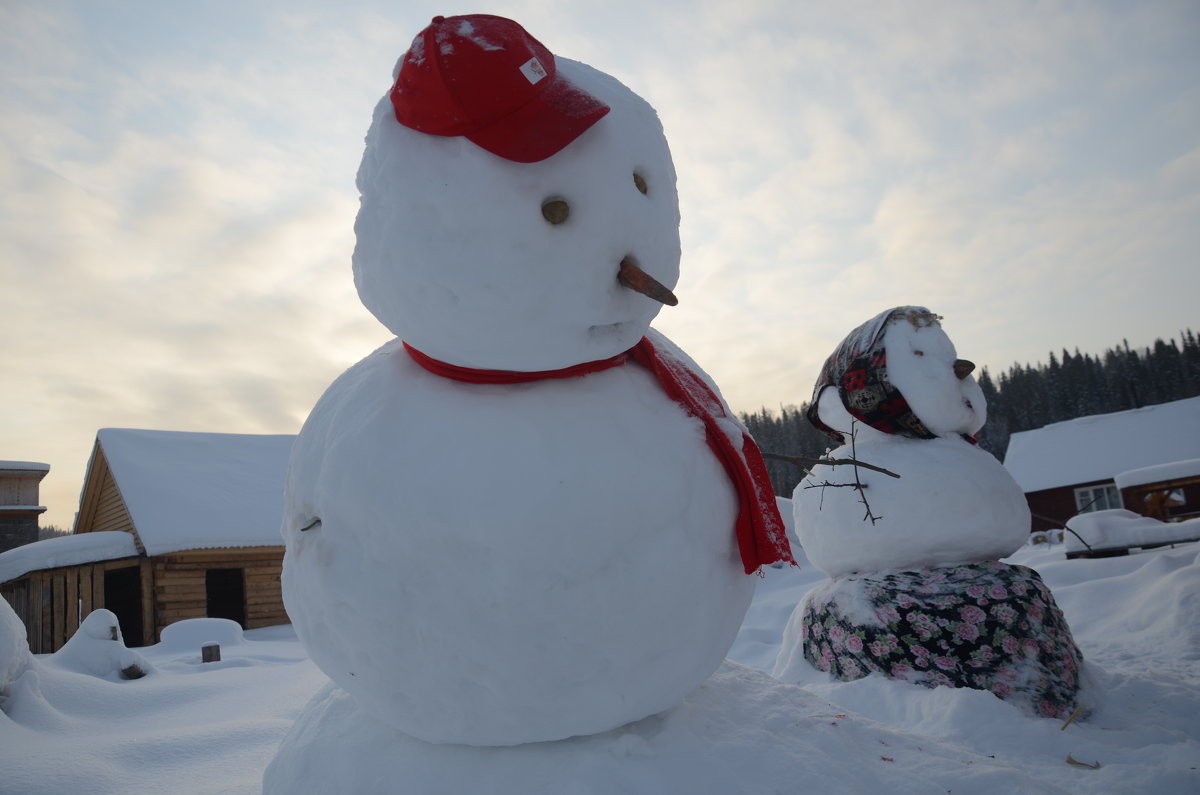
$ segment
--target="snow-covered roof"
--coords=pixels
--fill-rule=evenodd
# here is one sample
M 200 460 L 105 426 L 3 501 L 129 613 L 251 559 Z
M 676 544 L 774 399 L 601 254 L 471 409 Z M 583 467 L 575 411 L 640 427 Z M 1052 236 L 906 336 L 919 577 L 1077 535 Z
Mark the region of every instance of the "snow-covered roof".
M 1200 476 L 1200 458 L 1170 462 L 1154 466 L 1139 468 L 1120 473 L 1115 478 L 1116 485 L 1122 489 L 1134 486 L 1159 483 L 1193 477 Z
M 1003 464 L 1025 492 L 1114 479 L 1118 474 L 1135 469 L 1200 457 L 1200 396 L 1126 411 L 1084 417 L 1012 434 Z
M 44 463 L 21 461 L 0 461 L 0 470 L 37 471 L 48 472 L 51 465 Z
M 0 553 L 0 583 L 15 579 L 29 572 L 78 564 L 138 556 L 133 534 L 121 531 L 104 531 L 56 537 L 28 544 Z
M 283 485 L 294 436 L 203 433 L 109 428 L 98 431 L 97 439 L 144 548 L 149 556 L 190 549 L 281 545 Z

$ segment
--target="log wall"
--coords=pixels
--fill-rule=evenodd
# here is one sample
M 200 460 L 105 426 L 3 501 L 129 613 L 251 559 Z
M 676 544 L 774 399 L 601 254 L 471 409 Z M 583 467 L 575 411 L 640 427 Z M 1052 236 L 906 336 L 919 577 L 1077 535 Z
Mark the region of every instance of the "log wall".
M 82 620 L 94 610 L 104 607 L 104 571 L 143 565 L 144 562 L 135 557 L 33 572 L 0 587 L 0 592 L 26 626 L 27 639 L 32 653 L 51 653 L 58 650 L 74 633 Z M 141 638 L 126 638 L 127 645 L 146 645 L 144 632 Z
M 109 570 L 139 566 L 142 625 L 141 638 L 129 637 L 129 628 L 122 627 L 127 646 L 154 645 L 164 627 L 182 619 L 207 617 L 206 573 L 208 569 L 242 569 L 245 601 L 245 630 L 290 623 L 283 605 L 280 581 L 283 552 L 282 546 L 184 551 L 150 558 L 129 558 L 33 572 L 0 586 L 0 592 L 25 624 L 32 653 L 53 653 L 73 635 L 81 620 L 94 610 L 105 607 L 104 573 Z

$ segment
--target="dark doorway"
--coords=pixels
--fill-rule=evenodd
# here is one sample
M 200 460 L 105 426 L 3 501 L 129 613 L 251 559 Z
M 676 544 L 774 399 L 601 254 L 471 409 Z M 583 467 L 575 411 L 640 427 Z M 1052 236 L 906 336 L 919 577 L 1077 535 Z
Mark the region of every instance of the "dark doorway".
M 130 647 L 143 645 L 143 625 L 140 570 L 137 566 L 104 571 L 104 607 L 115 614 L 120 625 L 125 645 Z
M 243 569 L 239 568 L 231 569 L 210 569 L 206 571 L 206 581 L 207 617 L 224 618 L 235 621 L 240 625 L 245 626 L 245 595 Z

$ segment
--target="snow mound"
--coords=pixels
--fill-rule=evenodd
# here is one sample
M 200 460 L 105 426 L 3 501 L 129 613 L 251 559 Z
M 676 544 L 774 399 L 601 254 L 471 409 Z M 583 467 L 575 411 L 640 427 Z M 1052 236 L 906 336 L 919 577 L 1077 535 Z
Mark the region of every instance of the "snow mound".
M 65 670 L 112 680 L 140 678 L 150 672 L 151 666 L 142 655 L 125 647 L 117 616 L 107 609 L 97 609 L 86 617 L 74 635 L 57 651 L 49 659 L 54 665 Z
M 661 795 L 667 793 L 722 795 L 800 792 L 867 792 L 918 793 L 968 791 L 1041 793 L 1057 791 L 1023 773 L 953 745 L 927 741 L 845 713 L 801 688 L 779 683 L 758 670 L 728 662 L 705 684 L 674 709 L 602 734 L 501 748 L 430 744 L 404 735 L 364 713 L 348 695 L 331 684 L 318 693 L 282 743 L 279 754 L 264 773 L 265 795 L 338 792 L 499 793 L 597 795 Z M 850 748 L 863 750 L 863 757 L 846 752 Z
M 169 625 L 161 631 L 161 638 L 157 648 L 164 651 L 199 651 L 204 644 L 214 642 L 219 643 L 223 649 L 245 643 L 242 627 L 236 621 L 220 618 L 196 618 L 179 621 Z
M 26 629 L 23 623 L 6 600 L 0 597 L 0 706 L 2 706 L 9 688 L 29 666 L 31 659 L 30 651 L 28 646 Z

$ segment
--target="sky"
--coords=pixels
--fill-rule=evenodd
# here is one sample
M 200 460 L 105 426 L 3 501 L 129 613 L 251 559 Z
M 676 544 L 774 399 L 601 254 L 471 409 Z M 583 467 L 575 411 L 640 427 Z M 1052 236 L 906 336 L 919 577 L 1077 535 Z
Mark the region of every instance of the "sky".
M 332 378 L 391 336 L 358 301 L 349 267 L 357 199 L 354 178 L 374 104 L 389 88 L 392 66 L 432 15 L 483 12 L 515 18 L 554 52 L 610 72 L 652 103 L 663 121 L 679 177 L 683 249 L 678 307 L 664 309 L 655 324 L 711 373 L 737 412 L 807 401 L 822 361 L 848 331 L 890 305 L 921 304 L 940 314 L 959 354 L 996 373 L 1065 350 L 1099 353 L 1126 340 L 1136 348 L 1198 327 L 1200 222 L 1200 2 L 883 2 L 839 4 L 786 0 L 555 3 L 529 0 L 462 8 L 424 2 L 276 0 L 190 3 L 4 0 L 0 7 L 0 317 L 8 334 L 0 352 L 0 459 L 50 463 L 41 491 L 42 523 L 71 527 L 96 430 L 111 427 L 244 433 L 294 433 Z

